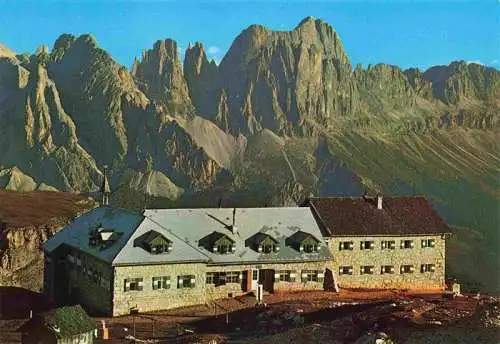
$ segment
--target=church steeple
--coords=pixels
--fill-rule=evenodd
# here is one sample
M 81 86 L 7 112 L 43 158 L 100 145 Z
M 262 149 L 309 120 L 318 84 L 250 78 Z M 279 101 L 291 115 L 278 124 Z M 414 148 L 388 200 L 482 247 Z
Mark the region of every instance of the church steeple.
M 109 205 L 109 197 L 111 192 L 107 176 L 107 172 L 108 166 L 106 165 L 103 166 L 104 173 L 103 180 L 101 188 L 102 201 L 102 205 L 105 206 Z

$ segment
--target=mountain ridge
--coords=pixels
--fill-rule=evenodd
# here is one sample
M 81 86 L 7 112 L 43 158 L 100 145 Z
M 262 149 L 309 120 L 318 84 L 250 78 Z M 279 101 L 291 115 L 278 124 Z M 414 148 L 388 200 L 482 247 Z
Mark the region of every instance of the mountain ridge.
M 382 64 L 353 67 L 337 31 L 323 20 L 307 17 L 291 31 L 274 31 L 259 25 L 251 25 L 237 36 L 219 65 L 209 60 L 202 44 L 196 43 L 187 48 L 183 61 L 179 56 L 177 43 L 171 39 L 157 40 L 129 69 L 122 66 L 88 34 L 77 36 L 62 33 L 50 50 L 42 45 L 33 55 L 18 55 L 2 47 L 0 54 L 0 180 L 4 187 L 32 190 L 37 188 L 95 194 L 102 180 L 102 165 L 109 165 L 114 203 L 134 208 L 173 206 L 216 206 L 220 200 L 233 206 L 291 205 L 310 195 L 360 195 L 366 190 L 398 195 L 425 194 L 448 223 L 481 231 L 491 245 L 488 250 L 498 255 L 498 219 L 494 214 L 500 195 L 500 162 L 498 136 L 500 100 L 500 70 L 458 61 L 446 66 L 436 66 L 423 71 Z

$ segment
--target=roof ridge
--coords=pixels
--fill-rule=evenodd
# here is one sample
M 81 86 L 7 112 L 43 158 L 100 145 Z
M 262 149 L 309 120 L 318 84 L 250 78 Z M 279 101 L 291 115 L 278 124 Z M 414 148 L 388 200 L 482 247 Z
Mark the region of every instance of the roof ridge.
M 359 196 L 318 196 L 308 197 L 308 199 L 362 199 L 365 197 L 375 198 L 378 196 L 376 195 L 361 195 Z M 423 198 L 427 199 L 428 198 L 424 195 L 412 195 L 408 196 L 400 195 L 386 195 L 388 196 L 380 195 L 384 198 L 395 199 L 399 198 L 402 199 L 408 199 Z
M 145 209 L 145 211 L 190 211 L 197 210 L 195 211 L 210 210 L 218 209 L 221 210 L 230 210 L 232 211 L 234 209 L 238 210 L 257 209 L 255 210 L 265 209 L 269 210 L 270 209 L 291 210 L 291 209 L 295 210 L 299 209 L 301 210 L 305 207 L 294 206 L 296 207 L 282 207 L 274 206 L 272 207 L 210 207 L 188 208 L 163 208 L 149 209 Z

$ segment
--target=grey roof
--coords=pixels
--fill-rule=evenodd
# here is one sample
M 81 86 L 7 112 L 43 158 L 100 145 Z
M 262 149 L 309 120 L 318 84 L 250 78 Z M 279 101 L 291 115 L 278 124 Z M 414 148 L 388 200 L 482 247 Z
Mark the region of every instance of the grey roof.
M 319 228 L 309 208 L 246 208 L 236 209 L 235 224 L 237 228 L 237 234 L 233 234 L 230 228 L 232 223 L 233 208 L 179 209 L 146 210 L 144 215 L 148 221 L 144 221 L 131 239 L 116 258 L 113 263 L 141 263 L 161 261 L 166 262 L 173 262 L 189 258 L 193 260 L 200 259 L 212 264 L 233 264 L 253 262 L 260 263 L 282 261 L 310 261 L 331 259 L 331 255 L 323 239 Z M 151 229 L 154 223 L 158 228 L 163 227 L 160 232 L 173 242 L 172 252 L 165 254 L 153 255 L 138 247 L 133 247 L 133 237 Z M 215 231 L 225 234 L 235 242 L 236 249 L 235 253 L 221 255 L 208 250 L 200 245 L 199 240 Z M 308 233 L 314 236 L 322 244 L 318 253 L 300 253 L 296 249 L 286 245 L 286 239 L 299 231 Z M 245 240 L 259 233 L 268 234 L 279 242 L 280 252 L 269 254 L 259 253 L 249 246 L 245 246 Z
M 168 230 L 160 225 L 150 218 L 146 217 L 121 250 L 113 261 L 113 265 L 145 264 L 171 262 L 208 262 L 208 257 L 173 232 Z M 138 246 L 134 246 L 135 239 L 151 230 L 156 231 L 172 242 L 172 252 L 161 254 L 153 254 Z
M 74 221 L 44 243 L 43 247 L 45 251 L 51 252 L 62 244 L 77 248 L 106 262 L 112 262 L 115 257 L 125 244 L 143 219 L 142 215 L 138 213 L 116 208 L 108 207 L 100 207 L 92 210 L 75 219 Z M 104 249 L 94 246 L 89 245 L 89 230 L 95 228 L 100 224 L 106 229 L 112 229 L 122 234 L 118 236 L 116 241 L 111 245 Z
M 237 234 L 231 231 L 233 208 L 179 209 L 146 210 L 143 215 L 125 210 L 101 207 L 84 214 L 62 230 L 44 244 L 44 249 L 49 252 L 63 244 L 78 248 L 114 265 L 152 264 L 190 262 L 204 262 L 210 264 L 232 264 L 298 261 L 318 261 L 331 259 L 331 255 L 324 241 L 319 228 L 309 208 L 248 208 L 236 209 L 235 222 Z M 135 239 L 153 230 L 172 242 L 172 251 L 167 253 L 153 254 L 134 244 Z M 89 230 L 99 224 L 106 228 L 110 228 L 123 233 L 110 247 L 102 250 L 88 244 Z M 200 245 L 200 240 L 215 232 L 223 234 L 234 241 L 236 252 L 228 254 L 217 254 Z M 309 233 L 321 243 L 318 253 L 301 253 L 295 248 L 287 245 L 286 239 L 299 232 Z M 259 236 L 266 233 L 279 242 L 280 252 L 270 254 L 258 253 L 249 243 L 249 238 Z

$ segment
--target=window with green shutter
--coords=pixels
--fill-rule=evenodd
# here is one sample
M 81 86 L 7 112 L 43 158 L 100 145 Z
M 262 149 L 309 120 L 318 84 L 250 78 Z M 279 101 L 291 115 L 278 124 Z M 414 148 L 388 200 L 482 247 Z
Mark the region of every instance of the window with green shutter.
M 302 270 L 301 276 L 302 280 L 303 283 L 312 282 L 323 282 L 324 277 L 324 273 L 322 271 L 318 270 Z
M 154 290 L 169 289 L 170 287 L 170 277 L 168 276 L 160 276 L 158 277 L 153 277 L 152 280 L 152 289 Z
M 183 276 L 178 276 L 178 281 L 177 285 L 178 289 L 183 289 L 194 288 L 195 286 L 195 282 L 196 280 L 194 275 L 181 275 Z
M 296 272 L 292 270 L 280 270 L 275 273 L 275 281 L 278 282 L 295 282 L 296 278 Z

